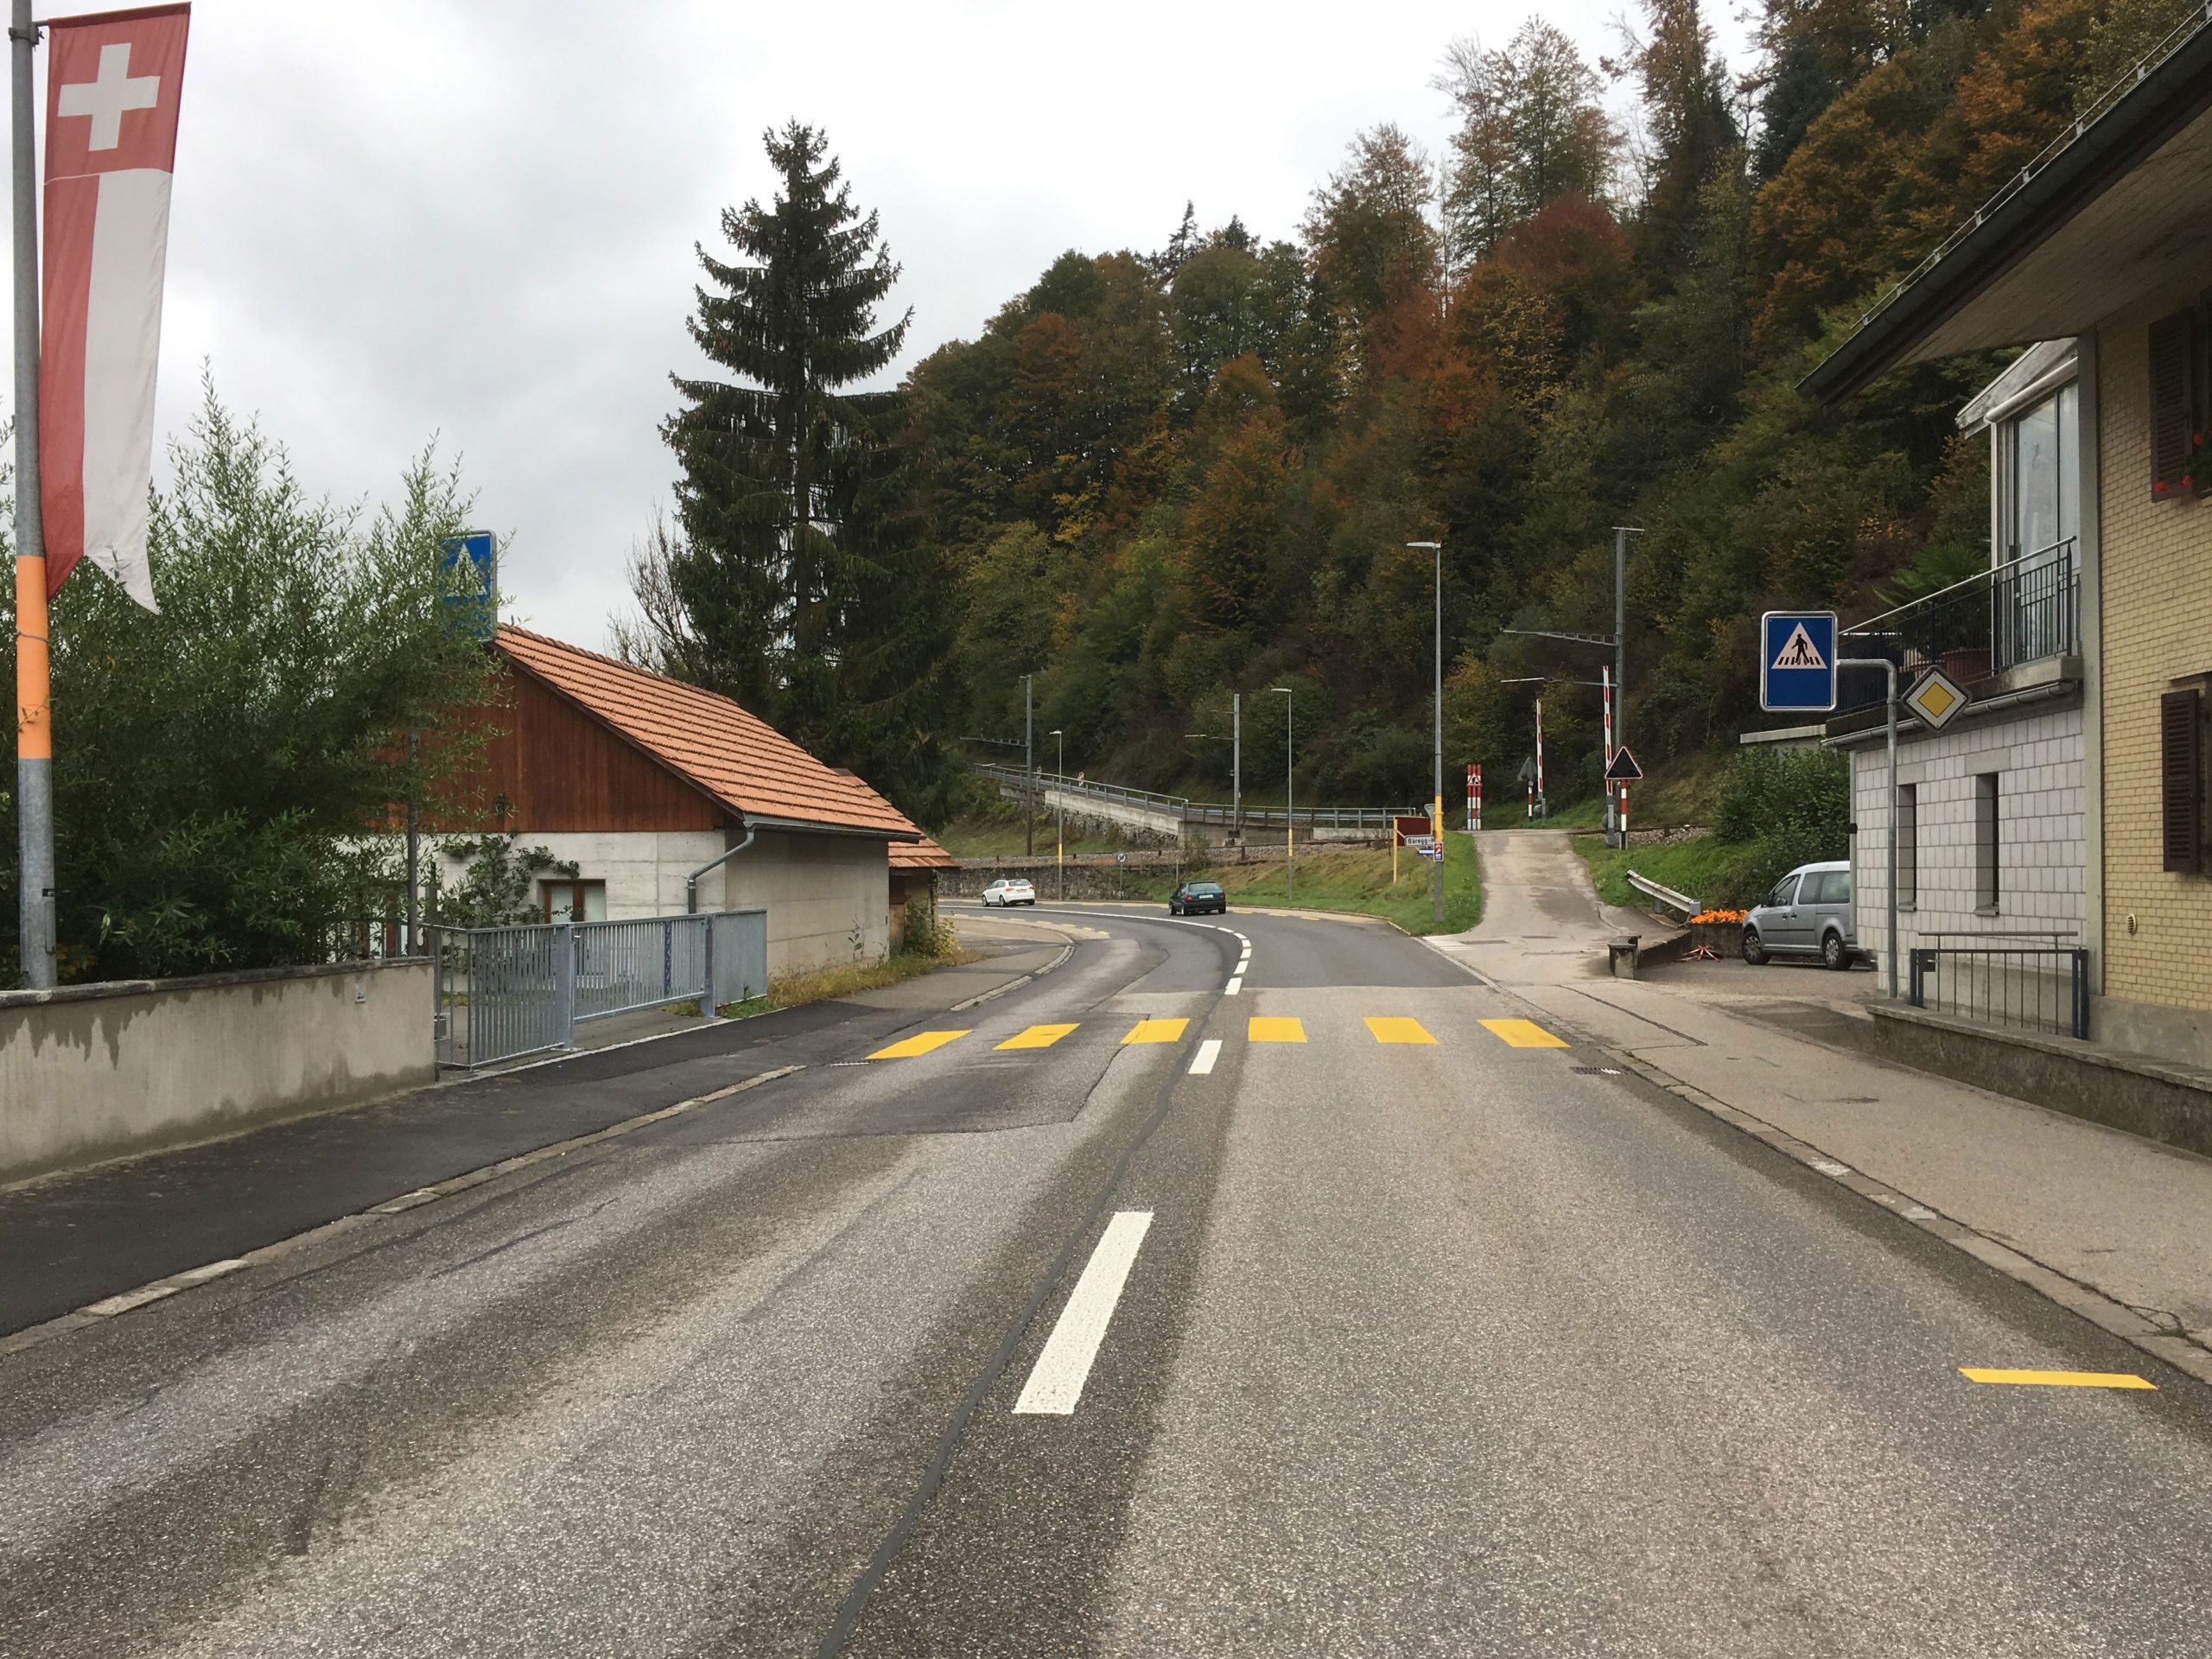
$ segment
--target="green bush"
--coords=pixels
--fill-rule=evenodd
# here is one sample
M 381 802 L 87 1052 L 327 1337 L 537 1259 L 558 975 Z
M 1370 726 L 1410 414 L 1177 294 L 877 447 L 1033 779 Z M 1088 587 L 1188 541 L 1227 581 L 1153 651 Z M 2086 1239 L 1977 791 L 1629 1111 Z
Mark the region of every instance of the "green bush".
M 1849 852 L 1850 791 L 1848 757 L 1834 751 L 1811 749 L 1747 753 L 1735 762 L 1721 788 L 1714 821 L 1715 838 L 1743 849 L 1729 868 L 1724 886 L 1731 890 L 1723 902 L 1740 906 L 1759 896 L 1789 869 L 1803 863 L 1846 858 Z

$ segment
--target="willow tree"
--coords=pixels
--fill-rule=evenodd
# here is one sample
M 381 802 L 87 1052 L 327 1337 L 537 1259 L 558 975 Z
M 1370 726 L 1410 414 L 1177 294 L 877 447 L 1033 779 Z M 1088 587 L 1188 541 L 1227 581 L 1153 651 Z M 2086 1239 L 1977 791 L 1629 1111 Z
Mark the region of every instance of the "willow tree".
M 702 683 L 733 697 L 797 741 L 916 805 L 938 769 L 928 721 L 950 629 L 928 552 L 906 531 L 899 453 L 899 399 L 896 391 L 843 391 L 887 369 L 900 351 L 912 313 L 879 328 L 877 312 L 900 272 L 880 238 L 877 215 L 856 209 L 823 134 L 797 122 L 764 139 L 780 183 L 769 207 L 754 199 L 722 214 L 721 232 L 738 257 L 728 261 L 697 248 L 703 275 L 690 331 L 703 354 L 732 379 L 673 378 L 685 405 L 662 429 L 683 466 L 676 499 L 683 542 L 669 560 L 669 581 L 689 626 L 683 669 Z

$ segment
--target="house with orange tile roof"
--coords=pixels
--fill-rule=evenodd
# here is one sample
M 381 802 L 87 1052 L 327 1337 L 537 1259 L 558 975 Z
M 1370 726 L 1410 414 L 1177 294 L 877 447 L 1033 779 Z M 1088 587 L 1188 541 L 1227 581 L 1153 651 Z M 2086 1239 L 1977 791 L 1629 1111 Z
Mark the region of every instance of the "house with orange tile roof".
M 469 821 L 447 823 L 448 830 L 519 831 L 524 846 L 543 848 L 578 873 L 540 882 L 540 905 L 550 918 L 613 919 L 683 912 L 690 884 L 700 911 L 761 906 L 769 913 L 769 970 L 775 974 L 882 956 L 893 944 L 892 851 L 925 868 L 921 830 L 855 774 L 827 765 L 728 698 L 530 631 L 502 624 L 493 639 L 505 683 L 477 774 L 461 791 Z

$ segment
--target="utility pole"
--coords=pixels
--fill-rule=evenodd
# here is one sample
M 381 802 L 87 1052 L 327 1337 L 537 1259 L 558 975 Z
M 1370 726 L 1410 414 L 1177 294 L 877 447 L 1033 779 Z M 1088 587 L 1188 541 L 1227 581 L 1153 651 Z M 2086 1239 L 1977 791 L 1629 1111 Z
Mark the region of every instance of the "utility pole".
M 1291 687 L 1276 686 L 1270 689 L 1286 697 L 1286 903 L 1294 902 L 1294 698 Z
M 1440 925 L 1443 918 L 1443 855 L 1445 845 L 1441 817 L 1442 742 L 1441 738 L 1441 543 L 1437 542 L 1407 543 L 1408 548 L 1431 550 L 1434 556 L 1434 683 L 1433 759 L 1432 834 L 1437 853 L 1433 874 L 1433 918 Z
M 1241 849 L 1243 844 L 1241 811 L 1241 692 L 1232 694 L 1232 836 Z
M 1033 838 L 1036 777 L 1033 759 L 1033 674 L 1025 674 L 1025 786 L 1023 798 L 1025 811 L 1025 855 L 1034 859 Z
M 1612 743 L 1624 747 L 1624 618 L 1625 566 L 1629 536 L 1643 532 L 1638 527 L 1616 526 L 1615 561 L 1614 653 L 1611 696 L 1613 707 Z M 1609 843 L 1625 847 L 1625 830 L 1617 808 L 1617 786 L 1609 781 L 1605 784 Z M 1625 785 L 1620 785 L 1618 792 L 1624 797 Z
M 16 453 L 14 502 L 19 851 L 19 951 L 22 983 L 29 988 L 50 988 L 57 983 L 49 624 L 39 464 L 40 321 L 39 197 L 35 165 L 33 54 L 38 36 L 30 0 L 13 0 L 10 28 L 13 154 L 15 410 Z
M 1056 826 L 1056 861 L 1058 899 L 1064 902 L 1065 899 L 1065 811 L 1066 795 L 1065 766 L 1065 733 L 1055 728 L 1049 734 L 1058 740 L 1057 773 L 1061 782 L 1057 804 Z

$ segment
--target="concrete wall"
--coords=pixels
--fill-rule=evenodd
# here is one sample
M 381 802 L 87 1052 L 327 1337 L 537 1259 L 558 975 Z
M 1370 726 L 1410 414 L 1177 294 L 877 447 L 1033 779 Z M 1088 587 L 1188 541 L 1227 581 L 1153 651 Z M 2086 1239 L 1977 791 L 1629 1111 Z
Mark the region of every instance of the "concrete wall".
M 766 907 L 769 916 L 769 969 L 771 976 L 883 957 L 891 949 L 887 843 L 874 838 L 762 830 L 752 847 L 725 865 L 729 906 Z M 702 906 L 707 907 L 706 887 L 702 881 Z
M 606 882 L 607 920 L 682 913 L 684 910 L 684 877 L 730 845 L 730 838 L 721 830 L 658 832 L 580 832 L 524 833 L 518 845 L 524 849 L 541 847 L 558 859 L 576 863 L 580 879 Z M 723 899 L 719 871 L 701 879 L 701 909 L 734 907 L 751 901 Z M 448 859 L 441 872 L 448 886 L 459 880 L 465 866 Z
M 9 1179 L 166 1145 L 212 1138 L 263 1120 L 352 1103 L 434 1081 L 432 967 L 428 963 L 399 961 L 0 994 L 0 1179 Z
M 1908 952 L 1922 934 L 2038 931 L 2079 936 L 2083 924 L 2083 712 L 2080 705 L 2026 704 L 2017 715 L 1974 721 L 1967 715 L 1944 734 L 1900 735 L 1897 781 L 1917 787 L 1917 899 L 1899 916 L 1900 950 Z M 1855 921 L 1861 948 L 1880 950 L 1886 940 L 1890 820 L 1887 753 L 1878 733 L 1852 751 Z M 1999 904 L 1993 914 L 1977 908 L 1975 776 L 1994 772 L 1999 777 Z
M 892 947 L 887 842 L 875 837 L 762 830 L 749 849 L 699 880 L 700 910 L 764 906 L 770 916 L 769 970 L 773 975 L 852 961 L 856 929 L 861 960 L 880 957 Z M 725 831 L 690 832 L 589 832 L 524 834 L 521 843 L 577 864 L 580 880 L 606 881 L 607 919 L 683 913 L 685 876 L 741 839 Z

